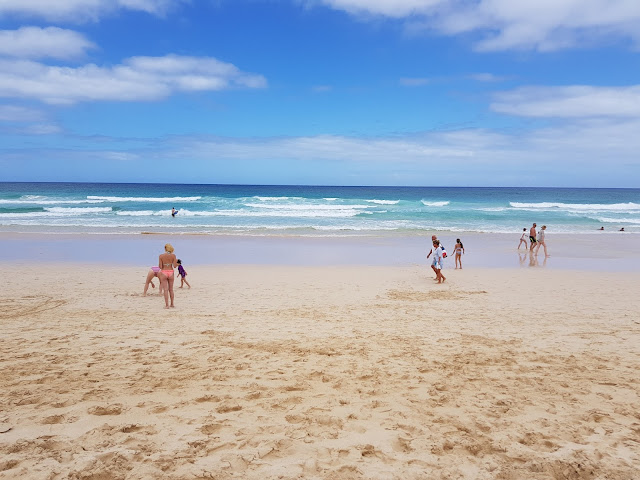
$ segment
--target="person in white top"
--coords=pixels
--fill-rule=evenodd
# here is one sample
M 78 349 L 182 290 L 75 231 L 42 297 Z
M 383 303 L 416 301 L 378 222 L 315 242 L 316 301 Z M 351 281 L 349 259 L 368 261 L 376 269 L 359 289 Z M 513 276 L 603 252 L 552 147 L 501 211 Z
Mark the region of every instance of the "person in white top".
M 523 230 L 518 247 L 518 251 L 519 250 L 521 245 L 524 243 L 525 247 L 525 251 L 528 247 L 528 243 L 527 240 L 528 234 L 527 236 L 527 231 L 526 226 Z
M 545 257 L 549 257 L 547 250 L 546 241 L 545 242 L 546 225 L 543 225 L 539 231 L 537 237 L 537 242 L 536 240 L 537 245 L 535 253 L 537 255 L 541 245 L 542 247 L 543 245 L 544 249 Z
M 434 240 L 433 245 L 434 265 L 434 269 L 436 272 L 438 283 L 443 283 L 446 279 L 442 273 L 443 263 L 442 265 L 443 257 L 442 250 L 439 240 Z

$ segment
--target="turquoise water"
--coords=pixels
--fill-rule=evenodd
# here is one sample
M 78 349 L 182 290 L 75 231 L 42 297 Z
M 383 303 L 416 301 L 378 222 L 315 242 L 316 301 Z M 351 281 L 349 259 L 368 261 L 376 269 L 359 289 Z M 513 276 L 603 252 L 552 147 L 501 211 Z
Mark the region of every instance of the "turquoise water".
M 426 231 L 508 233 L 520 232 L 535 222 L 556 233 L 594 233 L 602 226 L 608 231 L 617 231 L 622 228 L 631 233 L 640 233 L 640 189 L 507 188 L 447 187 L 352 187 L 209 185 L 43 183 L 0 183 L 0 232 L 77 233 L 172 233 L 286 236 L 351 236 L 424 235 Z M 176 217 L 171 216 L 172 206 L 180 211 Z

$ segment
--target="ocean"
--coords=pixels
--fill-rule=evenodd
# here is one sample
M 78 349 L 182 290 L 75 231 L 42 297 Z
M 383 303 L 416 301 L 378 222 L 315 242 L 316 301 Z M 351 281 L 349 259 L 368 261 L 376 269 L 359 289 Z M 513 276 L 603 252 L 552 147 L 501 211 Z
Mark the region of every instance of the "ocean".
M 131 234 L 154 233 L 220 235 L 340 237 L 363 236 L 422 236 L 430 232 L 519 233 L 534 222 L 554 233 L 595 233 L 602 227 L 607 231 L 618 231 L 622 228 L 629 233 L 640 233 L 640 189 L 428 187 L 373 187 L 152 184 L 58 183 L 0 183 L 0 232 L 29 233 Z M 175 218 L 170 214 L 173 207 L 179 211 Z

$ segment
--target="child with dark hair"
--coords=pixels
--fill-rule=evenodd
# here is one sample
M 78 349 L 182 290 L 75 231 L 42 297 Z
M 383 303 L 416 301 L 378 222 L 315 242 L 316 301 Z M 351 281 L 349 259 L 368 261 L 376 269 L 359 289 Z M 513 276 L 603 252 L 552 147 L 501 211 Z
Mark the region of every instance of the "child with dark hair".
M 183 288 L 184 283 L 185 284 L 190 288 L 191 288 L 189 283 L 186 279 L 187 272 L 186 271 L 182 265 L 182 263 L 180 259 L 178 259 L 176 263 L 178 264 L 178 276 L 180 276 L 181 280 L 181 284 L 179 288 Z
M 459 237 L 456 241 L 456 245 L 454 247 L 454 254 L 456 269 L 458 269 L 458 264 L 460 269 L 462 269 L 461 261 L 461 257 L 464 252 L 464 247 Z

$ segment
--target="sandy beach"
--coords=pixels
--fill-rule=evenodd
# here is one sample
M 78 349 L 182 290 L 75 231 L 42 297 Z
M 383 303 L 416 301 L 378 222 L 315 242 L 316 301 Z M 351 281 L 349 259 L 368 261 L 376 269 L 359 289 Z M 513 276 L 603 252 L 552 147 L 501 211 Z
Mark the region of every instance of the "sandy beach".
M 164 310 L 156 289 L 142 298 L 145 268 L 76 263 L 48 264 L 35 262 L 23 265 L 7 279 L 0 305 L 2 359 L 0 365 L 0 478 L 59 479 L 230 479 L 638 479 L 640 464 L 640 303 L 633 291 L 640 282 L 640 273 L 514 268 L 446 270 L 447 283 L 437 286 L 425 265 L 402 266 L 186 265 L 192 289 L 176 289 L 176 309 Z

